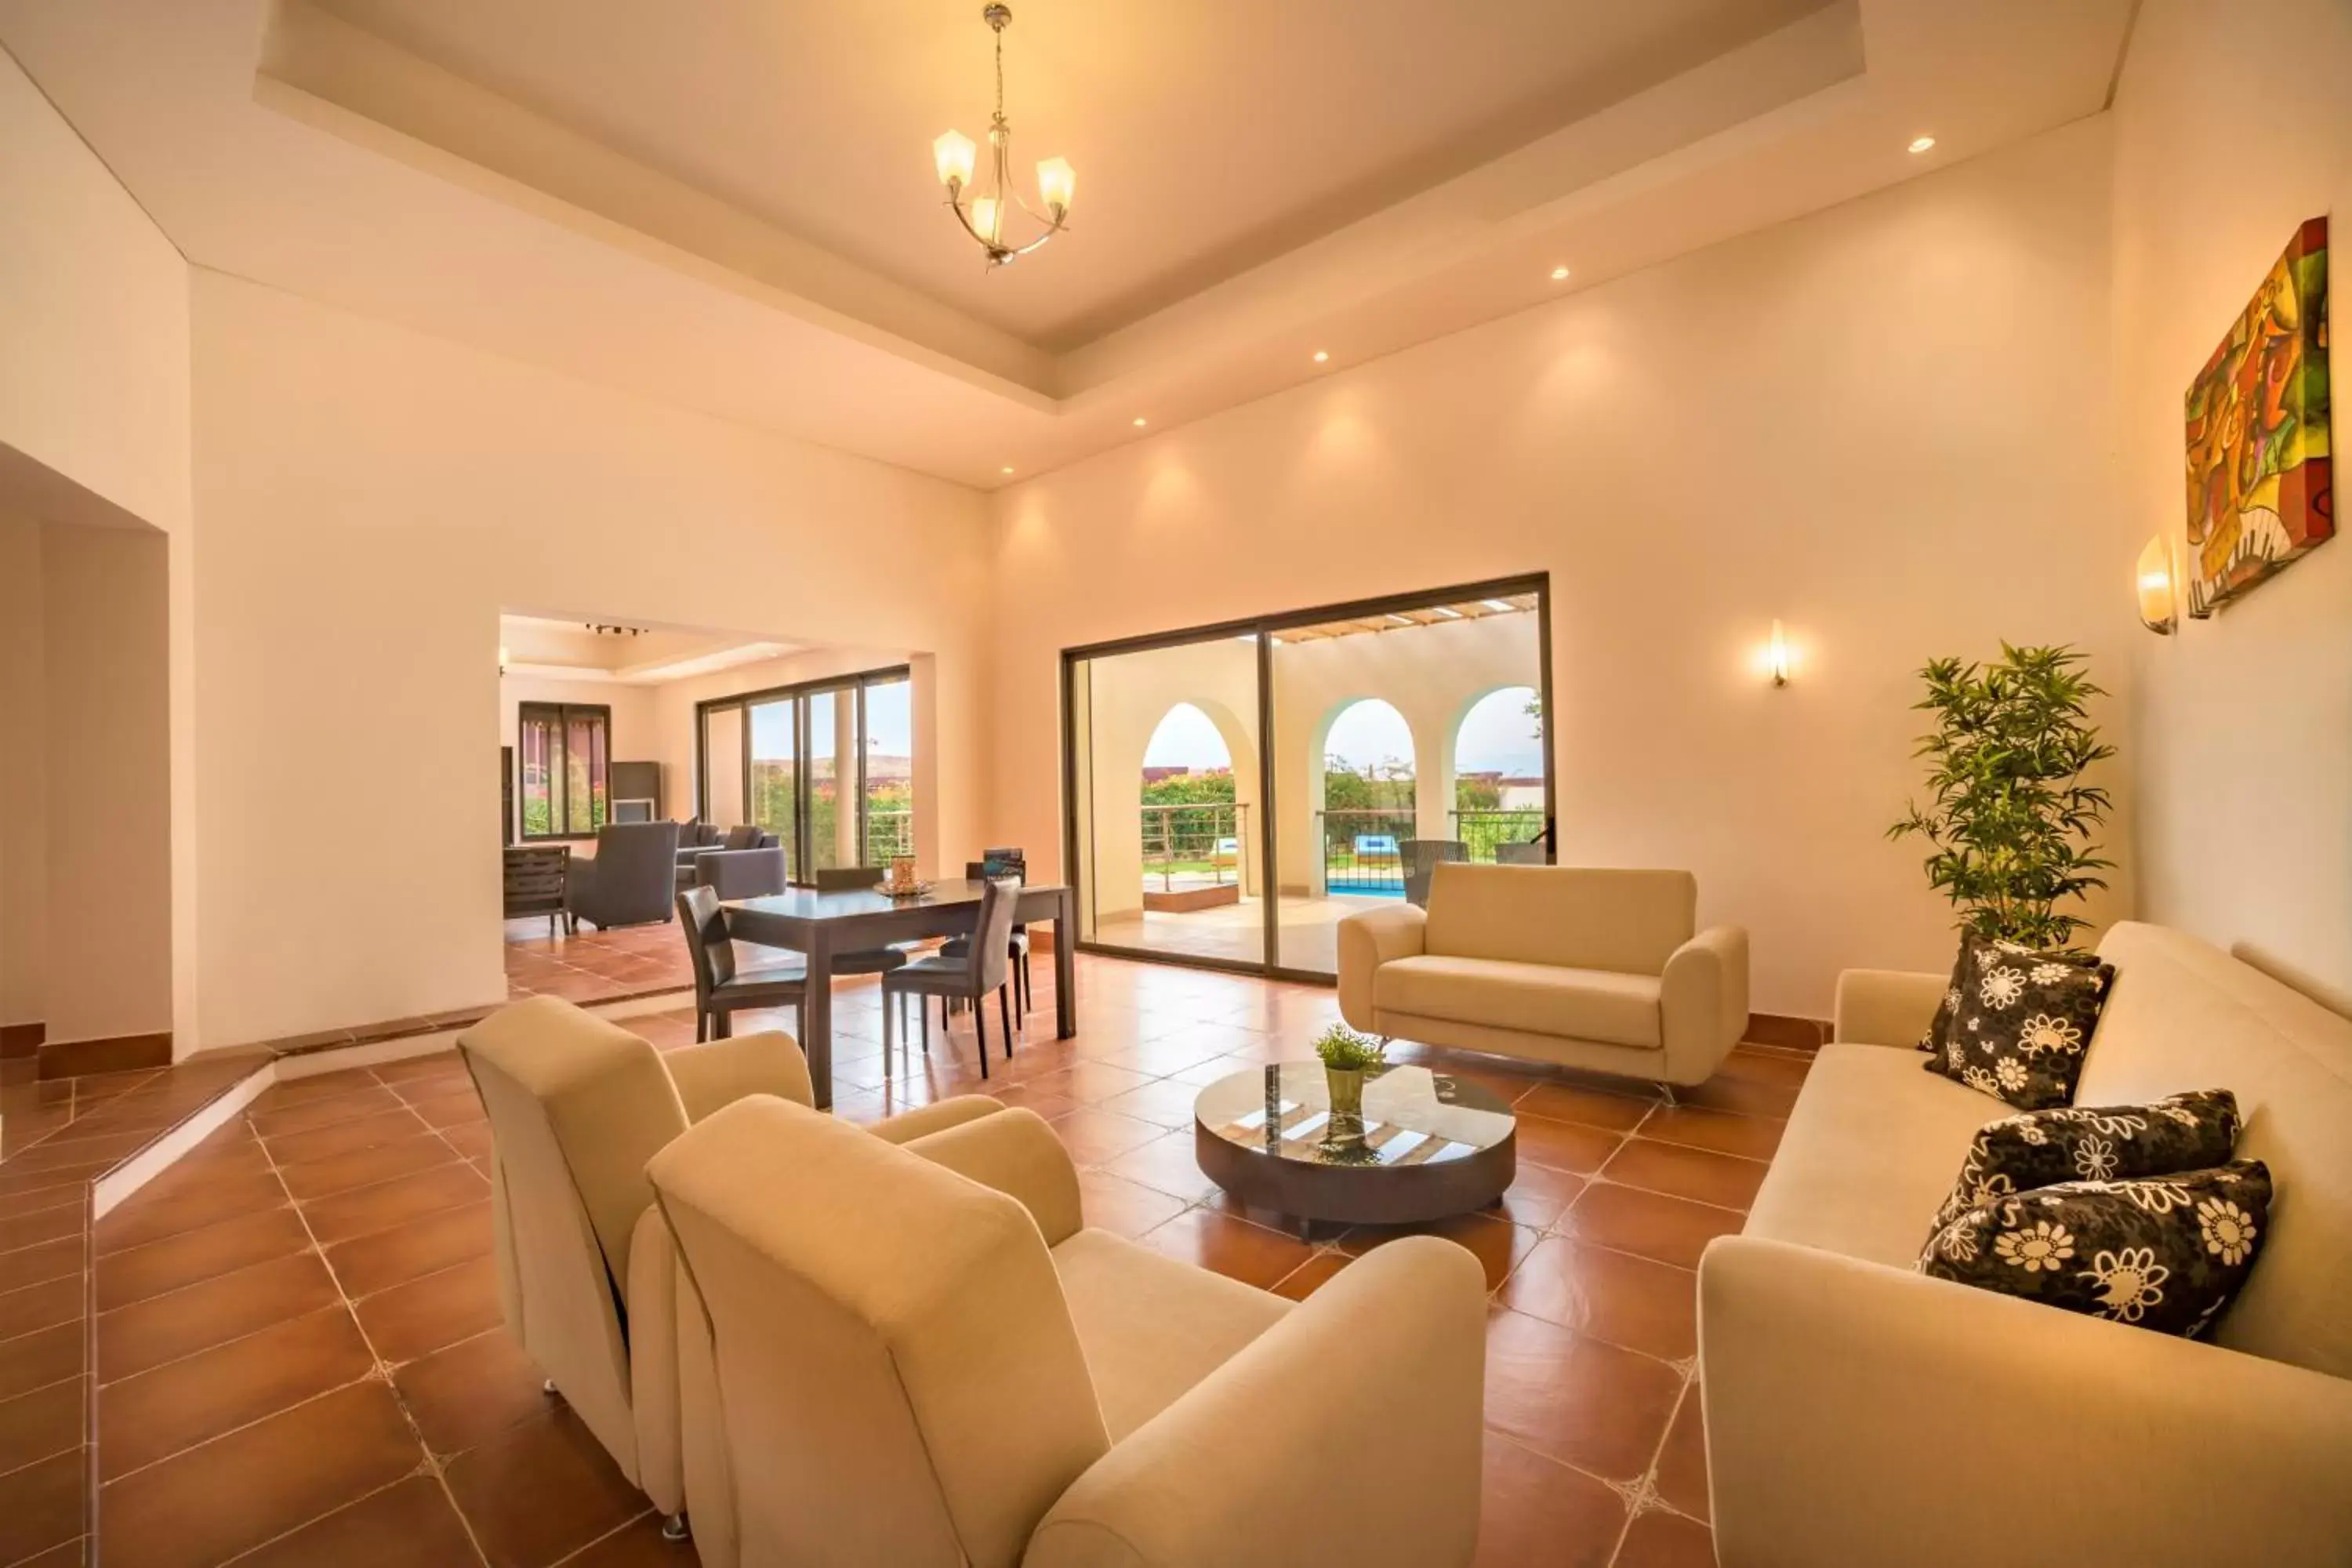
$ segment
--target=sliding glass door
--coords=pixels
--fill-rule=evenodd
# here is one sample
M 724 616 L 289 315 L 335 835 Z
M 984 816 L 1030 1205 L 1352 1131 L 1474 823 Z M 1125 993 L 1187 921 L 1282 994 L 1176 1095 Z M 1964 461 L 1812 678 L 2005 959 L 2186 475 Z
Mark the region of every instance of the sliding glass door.
M 800 879 L 798 758 L 800 754 L 797 704 L 786 700 L 746 704 L 743 713 L 748 741 L 748 822 L 776 835 L 786 854 L 788 878 Z
M 788 876 L 796 882 L 813 881 L 816 870 L 856 864 L 884 865 L 891 854 L 912 854 L 912 737 L 908 671 L 900 668 L 751 693 L 699 703 L 698 791 L 705 819 L 722 826 L 748 821 L 775 834 L 786 852 Z
M 1067 858 L 1078 884 L 1081 947 L 1318 979 L 1335 974 L 1338 921 L 1386 901 L 1424 900 L 1433 866 L 1445 860 L 1541 860 L 1548 858 L 1554 792 L 1542 698 L 1549 685 L 1548 581 L 1533 576 L 1274 616 L 1065 653 Z
M 1083 746 L 1076 756 L 1076 790 L 1086 812 L 1073 864 L 1081 865 L 1080 937 L 1106 948 L 1229 964 L 1263 964 L 1265 880 L 1260 855 L 1260 738 L 1256 725 L 1258 666 L 1255 637 L 1221 637 L 1081 658 L 1072 668 Z
M 913 730 L 910 680 L 901 677 L 861 683 L 858 689 L 863 710 L 859 726 L 862 736 L 862 866 L 887 866 L 895 858 L 914 854 L 912 821 Z

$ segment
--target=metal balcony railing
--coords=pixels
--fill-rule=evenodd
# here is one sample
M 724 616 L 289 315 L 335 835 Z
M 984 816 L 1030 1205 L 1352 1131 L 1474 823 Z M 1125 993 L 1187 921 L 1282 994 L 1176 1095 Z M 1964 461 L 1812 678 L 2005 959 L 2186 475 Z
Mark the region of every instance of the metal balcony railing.
M 1544 818 L 1541 810 L 1521 809 L 1455 809 L 1452 814 L 1454 838 L 1465 846 L 1468 860 L 1490 864 L 1497 859 L 1497 846 L 1528 843 L 1543 831 Z
M 1317 834 L 1322 847 L 1326 889 L 1328 893 L 1375 896 L 1402 896 L 1405 885 L 1401 843 L 1416 836 L 1415 816 L 1412 811 L 1345 808 L 1317 812 Z
M 912 855 L 914 851 L 910 808 L 879 809 L 869 807 L 866 814 L 866 848 L 861 864 L 881 867 L 887 866 L 894 857 Z
M 1247 844 L 1247 805 L 1227 803 L 1202 804 L 1145 805 L 1140 808 L 1141 846 L 1145 884 L 1163 891 L 1239 883 Z

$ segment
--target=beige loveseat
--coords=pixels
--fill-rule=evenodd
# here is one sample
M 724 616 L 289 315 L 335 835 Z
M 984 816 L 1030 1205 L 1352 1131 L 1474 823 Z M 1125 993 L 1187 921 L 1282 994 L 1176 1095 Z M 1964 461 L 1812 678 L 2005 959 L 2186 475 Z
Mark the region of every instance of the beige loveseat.
M 648 1171 L 683 1260 L 688 1355 L 715 1358 L 689 1375 L 689 1399 L 715 1398 L 732 1496 L 693 1491 L 695 1531 L 706 1565 L 890 1564 L 897 1568 L 1129 1568 L 1323 1563 L 1441 1568 L 1471 1561 L 1478 1528 L 1486 1297 L 1482 1269 L 1465 1249 L 1433 1237 L 1404 1237 L 1369 1253 L 1298 1305 L 1083 1225 L 1077 1173 L 1052 1130 L 1018 1108 L 893 1146 L 797 1105 L 754 1097 L 704 1120 L 653 1159 Z
M 1340 1013 L 1351 1027 L 1385 1037 L 1471 1049 L 1675 1085 L 1706 1080 L 1744 1033 L 1748 1020 L 1748 940 L 1742 929 L 1726 925 L 1696 933 L 1696 880 L 1688 872 L 1444 863 L 1436 866 L 1426 910 L 1405 905 L 1349 915 L 1338 928 Z
M 2246 1120 L 2239 1153 L 2268 1162 L 2277 1187 L 2265 1246 L 2243 1292 L 2205 1342 L 2189 1342 L 1922 1276 L 1914 1263 L 1978 1127 L 2011 1112 L 2002 1102 L 1924 1071 L 1912 1044 L 1928 1024 L 1946 977 L 1852 971 L 1840 981 L 1835 1037 L 1811 1069 L 1742 1235 L 1714 1242 L 1700 1265 L 1701 1370 L 1716 1541 L 1725 1568 L 1839 1564 L 2243 1564 L 2279 1568 L 2352 1563 L 2352 1023 L 2193 938 L 2129 922 L 2111 929 L 2098 950 L 2117 969 L 2114 988 L 2086 1057 L 2074 1103 L 2119 1106 L 2217 1086 L 2233 1089 Z

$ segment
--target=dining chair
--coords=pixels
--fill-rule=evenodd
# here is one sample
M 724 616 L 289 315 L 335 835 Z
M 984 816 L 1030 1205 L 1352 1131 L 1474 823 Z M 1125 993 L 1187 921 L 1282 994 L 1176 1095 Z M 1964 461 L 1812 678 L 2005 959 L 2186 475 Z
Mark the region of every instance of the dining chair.
M 901 966 L 919 950 L 921 943 L 903 942 L 834 954 L 831 972 L 836 975 L 880 973 Z M 880 868 L 860 866 L 816 869 L 814 883 L 820 893 L 865 890 L 879 887 L 887 873 Z
M 1032 940 L 1026 923 L 1017 921 L 1012 926 L 1008 944 L 1008 956 L 1013 962 L 1013 1004 L 1020 1016 L 1025 1019 L 1034 1005 L 1034 979 L 1031 964 Z M 966 862 L 965 878 L 974 882 L 991 879 L 988 868 L 992 860 Z M 940 950 L 947 956 L 960 956 L 968 945 L 970 938 L 961 935 L 948 939 Z M 1025 874 L 1019 870 L 1002 873 L 1017 882 L 1025 882 Z
M 738 970 L 732 941 L 728 937 L 721 901 L 714 889 L 698 884 L 676 894 L 677 911 L 685 934 L 696 984 L 696 1042 L 731 1037 L 730 1014 L 740 1010 L 789 1005 L 794 1012 L 795 1035 L 800 1031 L 806 994 L 807 975 L 804 963 L 795 957 Z
M 913 994 L 919 1001 L 935 996 L 940 999 L 943 1033 L 949 1028 L 948 1005 L 951 1002 L 968 1003 L 971 1007 L 982 1079 L 988 1077 L 988 1055 L 982 1004 L 989 991 L 996 991 L 1004 1034 L 1003 1054 L 1009 1061 L 1014 1029 L 1006 988 L 1011 947 L 1010 931 L 1019 896 L 1019 884 L 1007 878 L 984 882 L 973 933 L 961 955 L 941 952 L 908 963 L 883 974 L 885 1063 L 887 1068 L 893 1038 L 889 1001 Z M 922 1046 L 929 1053 L 929 1006 L 919 1005 Z M 905 1029 L 898 1031 L 903 1068 Z
M 910 942 L 834 954 L 830 972 L 835 975 L 882 974 L 899 967 L 921 952 L 922 943 Z M 866 890 L 879 886 L 887 874 L 883 868 L 865 866 L 817 868 L 814 874 L 815 888 L 820 893 Z

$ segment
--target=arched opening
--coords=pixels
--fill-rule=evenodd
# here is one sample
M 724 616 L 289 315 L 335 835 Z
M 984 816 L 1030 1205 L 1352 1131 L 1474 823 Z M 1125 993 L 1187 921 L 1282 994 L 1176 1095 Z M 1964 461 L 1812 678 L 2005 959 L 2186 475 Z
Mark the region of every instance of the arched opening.
M 1414 747 L 1410 725 L 1398 708 L 1380 699 L 1358 699 L 1336 708 L 1324 729 L 1318 825 L 1323 886 L 1329 894 L 1402 898 L 1405 889 L 1402 845 L 1416 836 Z
M 1493 689 L 1468 706 L 1454 734 L 1454 834 L 1473 861 L 1492 861 L 1527 852 L 1511 848 L 1535 839 L 1545 826 L 1545 752 L 1539 697 L 1533 687 L 1520 685 Z
M 1143 909 L 1180 912 L 1240 901 L 1244 879 L 1246 836 L 1231 743 L 1222 726 L 1198 704 L 1178 701 L 1160 718 L 1145 747 L 1140 777 L 1140 837 Z

